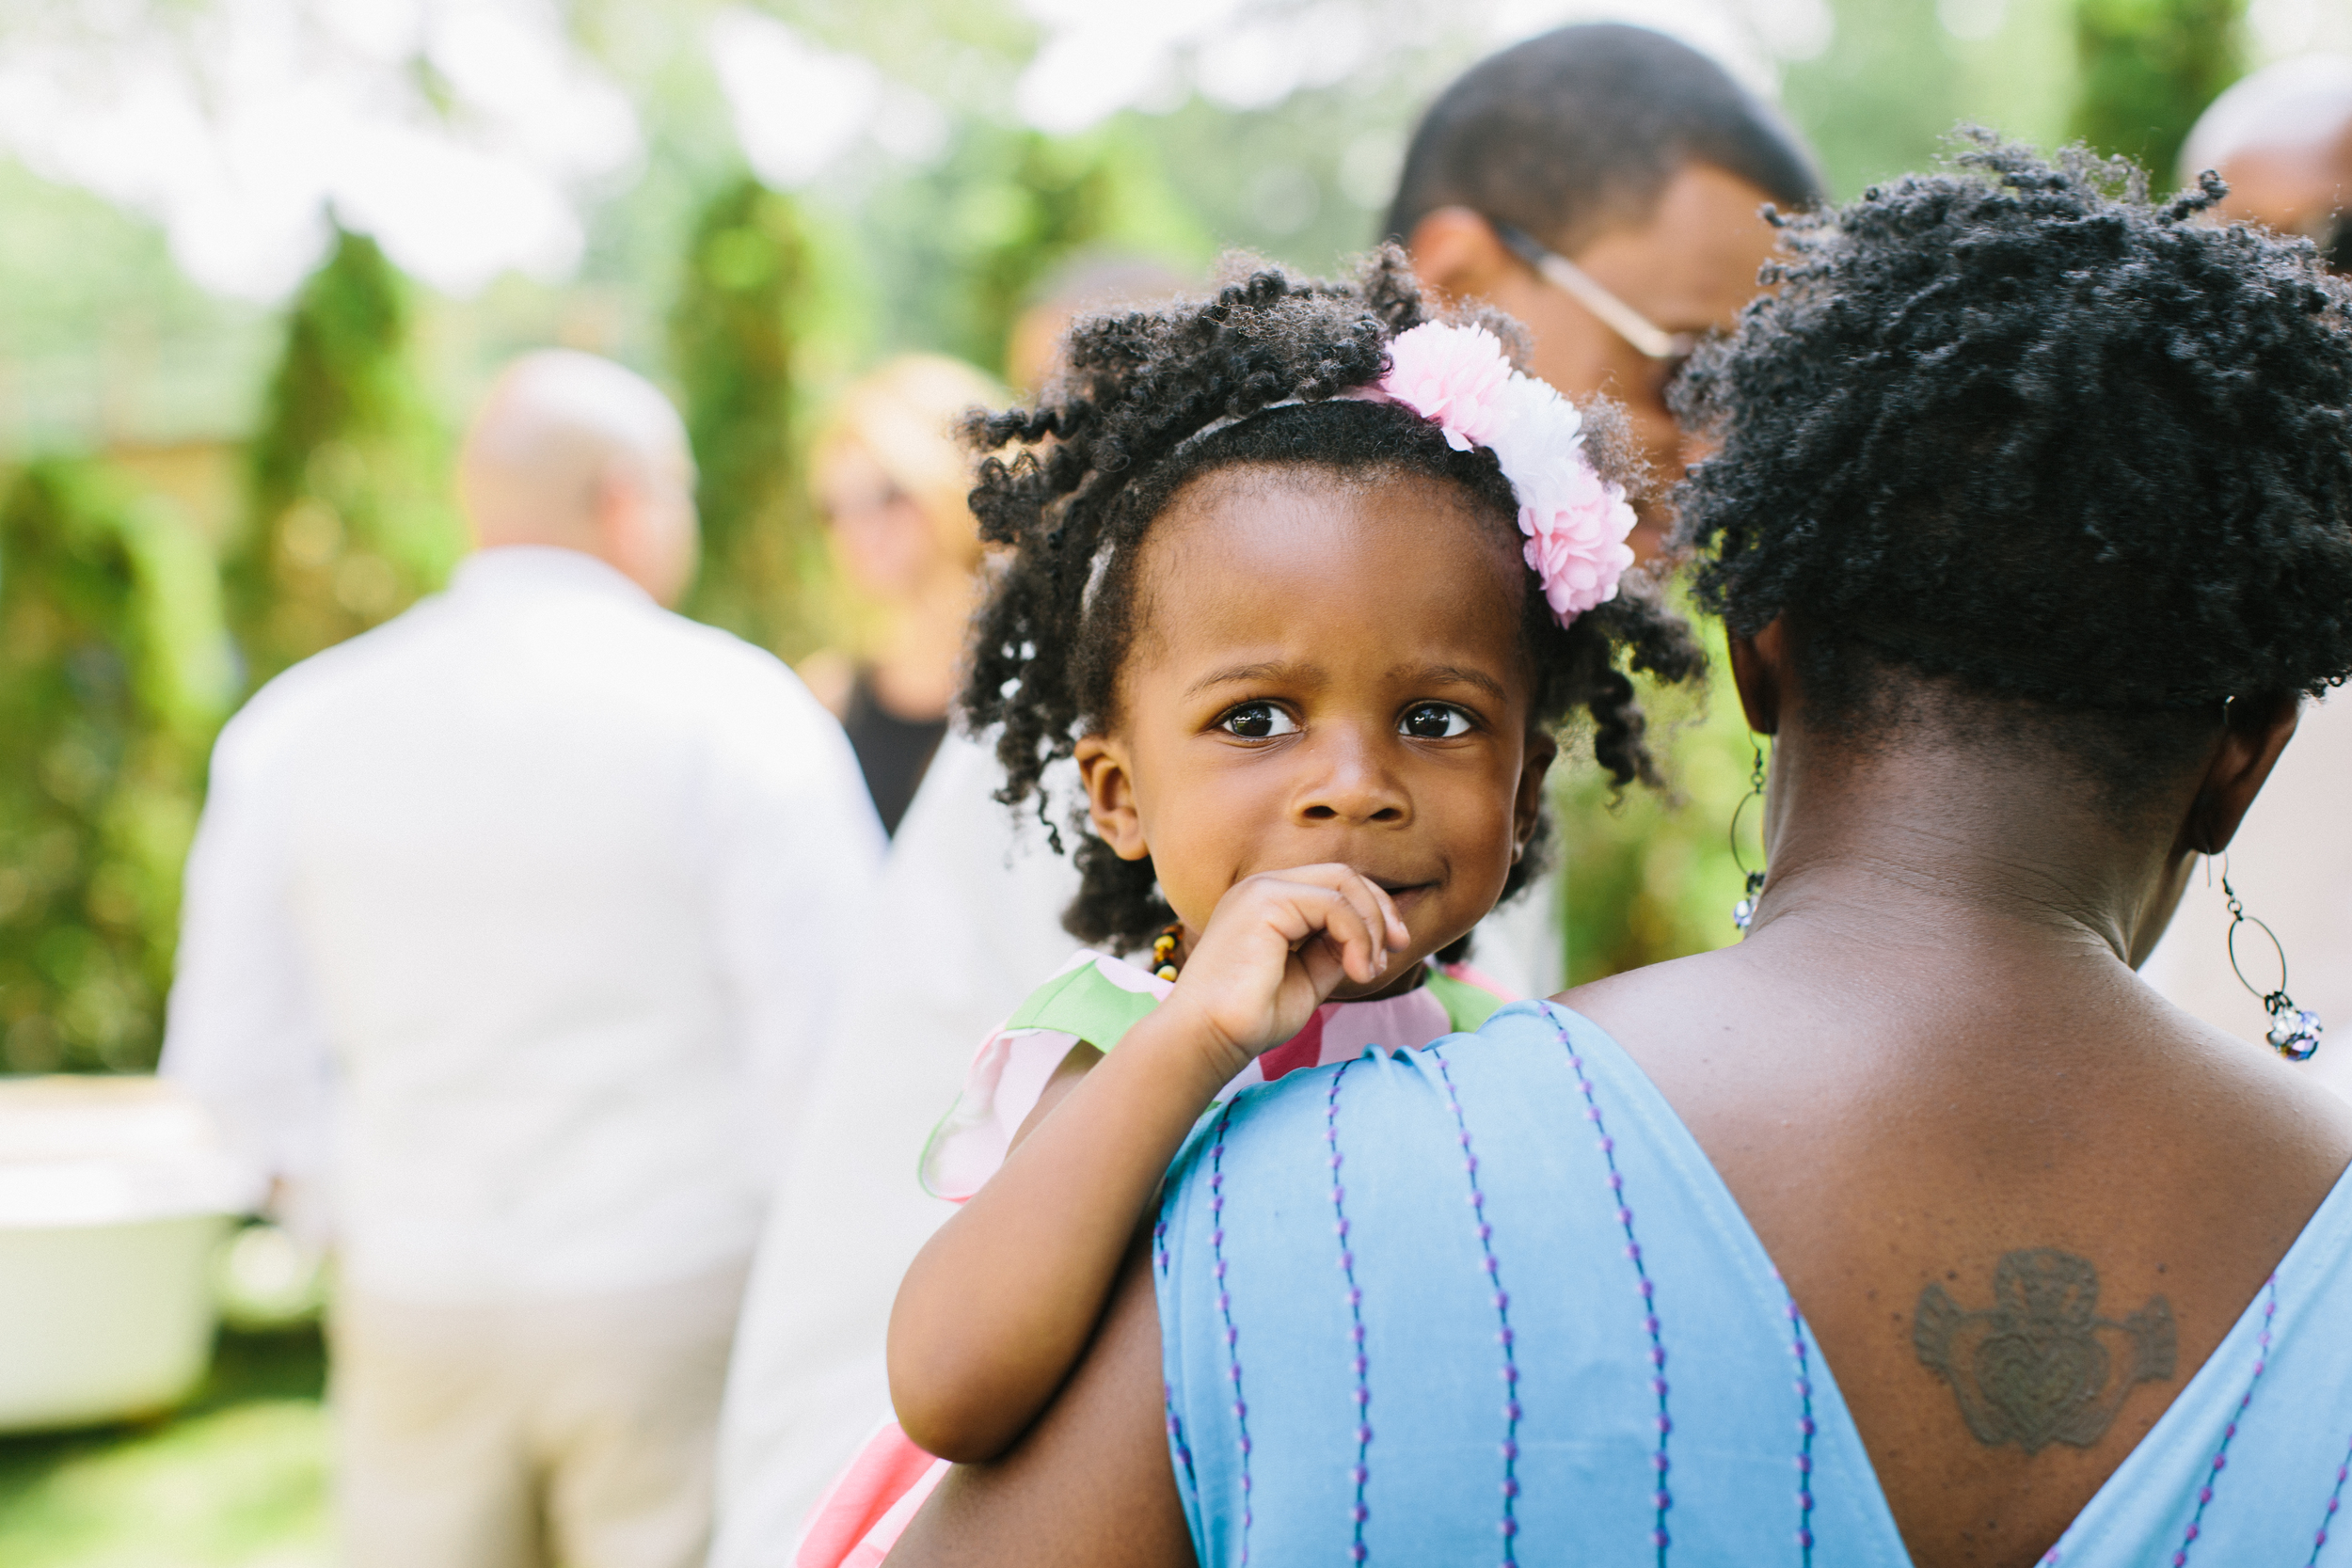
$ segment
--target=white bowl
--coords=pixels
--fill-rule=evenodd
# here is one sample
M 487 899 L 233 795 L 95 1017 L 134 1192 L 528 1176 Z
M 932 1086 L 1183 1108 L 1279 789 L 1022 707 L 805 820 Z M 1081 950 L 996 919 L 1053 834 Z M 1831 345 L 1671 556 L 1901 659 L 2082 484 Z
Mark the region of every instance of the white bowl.
M 0 1432 L 65 1427 L 138 1417 L 169 1408 L 192 1393 L 209 1363 L 215 1323 L 210 1263 L 235 1215 L 250 1209 L 262 1196 L 255 1177 L 223 1153 L 202 1110 L 156 1078 L 0 1078 Z

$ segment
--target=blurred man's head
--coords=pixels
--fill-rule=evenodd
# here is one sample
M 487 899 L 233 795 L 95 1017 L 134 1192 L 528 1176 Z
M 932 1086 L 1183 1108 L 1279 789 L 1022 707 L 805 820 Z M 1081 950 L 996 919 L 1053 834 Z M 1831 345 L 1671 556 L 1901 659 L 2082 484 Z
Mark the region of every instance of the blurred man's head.
M 1756 290 L 1756 273 L 1774 243 L 1761 206 L 1810 207 L 1822 194 L 1810 155 L 1782 119 L 1704 55 L 1650 29 L 1616 24 L 1565 26 L 1491 56 L 1459 78 L 1429 109 L 1410 142 L 1388 232 L 1406 246 L 1422 279 L 1445 293 L 1485 300 L 1517 317 L 1534 336 L 1534 372 L 1574 397 L 1604 391 L 1626 405 L 1643 447 L 1661 481 L 1678 477 L 1685 451 L 1663 392 L 1684 341 L 1726 325 Z M 1564 257 L 1627 311 L 1618 325 L 1538 270 L 1542 250 Z
M 2205 169 L 2217 170 L 2232 189 L 2220 212 L 2226 216 L 2256 222 L 2280 232 L 2309 237 L 2321 246 L 2334 271 L 2352 274 L 2352 56 L 2312 55 L 2281 61 L 2247 76 L 2219 96 L 2193 127 L 2184 146 L 2181 172 L 2185 183 Z
M 459 494 L 470 529 L 481 548 L 534 544 L 573 549 L 606 561 L 666 606 L 676 604 L 693 577 L 698 552 L 697 521 L 692 499 L 694 470 L 682 422 L 672 404 L 649 381 L 608 360 L 565 349 L 524 355 L 501 374 L 468 432 L 461 458 Z

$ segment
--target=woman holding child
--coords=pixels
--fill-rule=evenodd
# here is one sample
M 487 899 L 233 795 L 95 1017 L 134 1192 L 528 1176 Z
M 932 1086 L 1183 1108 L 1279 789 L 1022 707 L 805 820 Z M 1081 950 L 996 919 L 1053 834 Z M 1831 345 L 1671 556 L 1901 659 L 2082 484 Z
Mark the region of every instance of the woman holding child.
M 967 709 L 1002 732 L 1016 797 L 1052 757 L 1074 753 L 1089 790 L 1074 932 L 1104 948 L 1073 962 L 1110 992 L 1066 1015 L 1042 992 L 1027 1032 L 1053 1059 L 961 1129 L 1009 1125 L 1009 1152 L 910 1274 L 892 1325 L 893 1388 L 910 1436 L 964 1465 L 913 1516 L 892 1563 L 1648 1562 L 1936 1565 L 2323 1562 L 2352 1465 L 2352 1117 L 2273 1061 L 2168 1007 L 2131 973 L 2162 930 L 2195 855 L 2221 852 L 2293 732 L 2298 700 L 2352 672 L 2352 321 L 2308 249 L 2197 221 L 2214 193 L 2158 207 L 2112 193 L 2108 171 L 1984 145 L 1961 174 L 1905 180 L 1792 230 L 1783 287 L 1694 368 L 1688 396 L 1723 442 L 1679 498 L 1700 601 L 1724 617 L 1741 706 L 1774 746 L 1766 815 L 1771 868 L 1745 943 L 1494 1012 L 1475 1035 L 1443 1034 L 1448 1007 L 1368 1051 L 1345 1013 L 1431 991 L 1464 932 L 1527 875 L 1558 724 L 1585 711 L 1600 760 L 1626 782 L 1650 771 L 1626 668 L 1682 679 L 1697 656 L 1619 548 L 1629 519 L 1605 448 L 1548 388 L 1510 371 L 1480 323 L 1439 320 L 1390 261 L 1343 288 L 1260 275 L 1205 305 L 1083 325 L 1066 388 L 982 432 L 1036 454 L 982 481 L 983 529 L 1018 552 L 986 612 Z

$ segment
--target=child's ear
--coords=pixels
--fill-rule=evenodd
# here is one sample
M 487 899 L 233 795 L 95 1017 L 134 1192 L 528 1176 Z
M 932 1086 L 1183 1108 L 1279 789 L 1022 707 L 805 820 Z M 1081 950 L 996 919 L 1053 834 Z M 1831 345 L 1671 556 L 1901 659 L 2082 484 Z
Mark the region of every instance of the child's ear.
M 1518 862 L 1535 832 L 1544 803 L 1544 788 L 1549 769 L 1557 756 L 1558 745 L 1554 736 L 1537 729 L 1529 736 L 1514 806 L 1513 863 Z
M 1125 748 L 1115 736 L 1089 734 L 1077 741 L 1073 753 L 1089 803 L 1089 816 L 1095 831 L 1121 860 L 1138 861 L 1150 854 L 1136 805 L 1129 760 Z

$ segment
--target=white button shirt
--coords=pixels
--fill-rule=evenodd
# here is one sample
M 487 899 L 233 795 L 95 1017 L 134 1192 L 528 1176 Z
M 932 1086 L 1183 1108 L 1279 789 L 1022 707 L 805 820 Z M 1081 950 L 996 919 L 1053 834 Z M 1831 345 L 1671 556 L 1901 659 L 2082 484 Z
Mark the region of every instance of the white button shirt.
M 453 1304 L 635 1288 L 690 1275 L 747 1255 L 791 1137 L 798 1103 L 884 841 L 844 735 L 785 665 L 733 637 L 668 613 L 609 565 L 567 549 L 506 546 L 467 561 L 449 592 L 286 673 L 257 695 L 221 735 L 189 872 L 163 1068 L 211 1103 L 237 1144 L 275 1174 L 326 1182 L 343 1280 L 389 1299 Z

